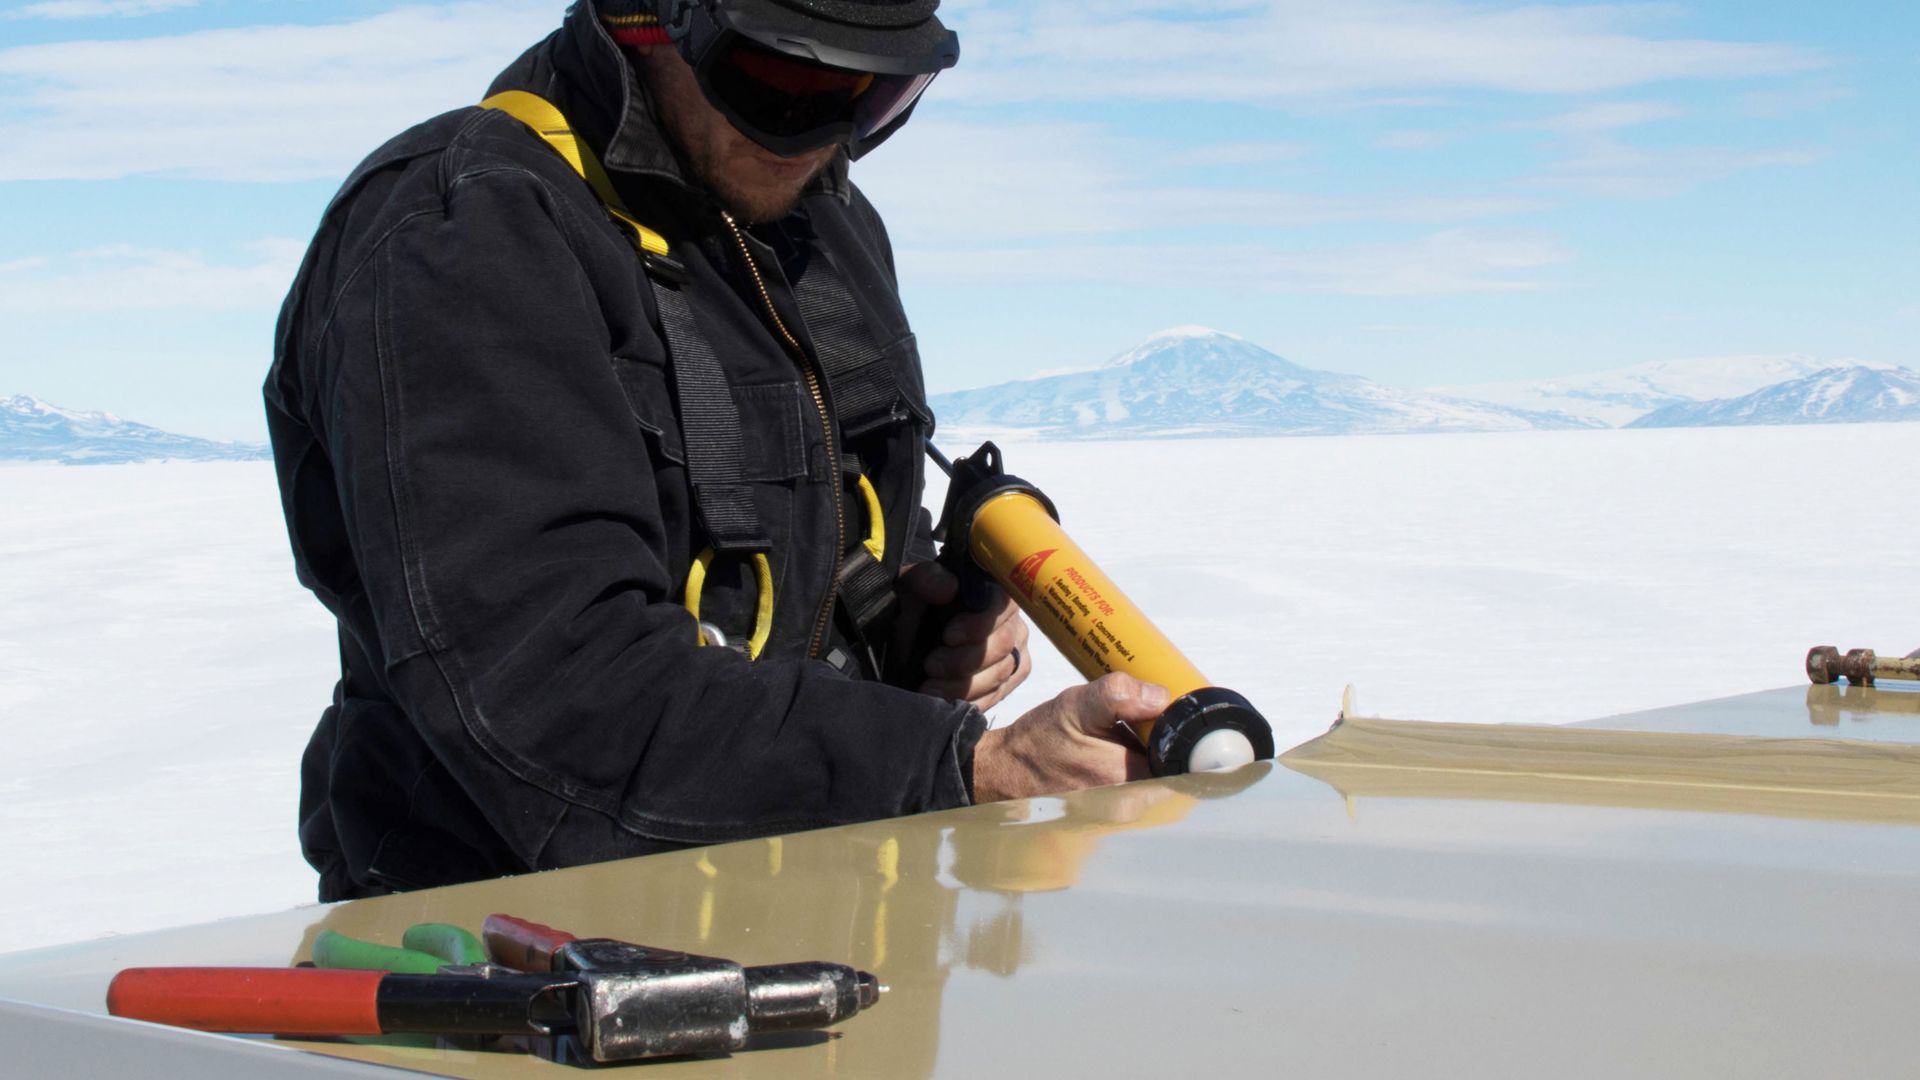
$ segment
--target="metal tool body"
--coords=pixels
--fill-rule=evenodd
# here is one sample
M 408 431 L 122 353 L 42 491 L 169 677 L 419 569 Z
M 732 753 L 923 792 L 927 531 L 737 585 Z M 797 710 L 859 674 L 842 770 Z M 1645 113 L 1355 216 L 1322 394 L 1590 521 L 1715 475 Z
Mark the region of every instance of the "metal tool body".
M 873 976 L 844 965 L 816 962 L 749 967 L 727 960 L 647 947 L 610 939 L 587 939 L 510 916 L 492 915 L 486 920 L 482 935 L 491 954 L 507 965 L 527 971 L 582 974 L 583 1038 L 595 1060 L 620 1060 L 676 1054 L 720 1052 L 742 1049 L 751 1033 L 820 1028 L 848 1018 L 876 1002 L 882 988 Z

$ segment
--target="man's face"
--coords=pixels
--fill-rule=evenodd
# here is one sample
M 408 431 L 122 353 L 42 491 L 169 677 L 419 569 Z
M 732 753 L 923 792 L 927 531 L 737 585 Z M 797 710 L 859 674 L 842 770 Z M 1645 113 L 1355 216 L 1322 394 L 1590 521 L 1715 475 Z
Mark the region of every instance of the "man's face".
M 699 176 L 734 215 L 749 223 L 777 220 L 791 212 L 805 187 L 830 164 L 840 147 L 834 143 L 790 158 L 765 149 L 740 132 L 706 100 L 689 65 L 672 46 L 642 46 L 633 50 L 664 127 Z

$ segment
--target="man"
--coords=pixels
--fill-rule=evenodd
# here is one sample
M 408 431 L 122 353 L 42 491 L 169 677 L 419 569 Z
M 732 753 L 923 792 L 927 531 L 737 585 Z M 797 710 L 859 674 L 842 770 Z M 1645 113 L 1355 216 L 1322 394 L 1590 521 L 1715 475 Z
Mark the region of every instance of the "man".
M 391 141 L 354 172 L 325 216 L 284 309 L 264 395 L 298 573 L 338 619 L 343 674 L 302 764 L 301 842 L 331 900 L 1126 780 L 1145 766 L 1114 723 L 1158 714 L 1166 693 L 1119 675 L 1071 691 L 991 731 L 981 713 L 1024 678 L 1025 627 L 1007 601 L 920 632 L 916 611 L 951 598 L 955 582 L 932 565 L 920 499 L 930 417 L 880 218 L 847 178 L 848 165 L 904 123 L 921 88 L 958 53 L 931 0 L 657 0 L 579 0 L 560 30 L 501 74 L 485 107 L 439 116 Z M 506 103 L 559 114 L 523 122 Z

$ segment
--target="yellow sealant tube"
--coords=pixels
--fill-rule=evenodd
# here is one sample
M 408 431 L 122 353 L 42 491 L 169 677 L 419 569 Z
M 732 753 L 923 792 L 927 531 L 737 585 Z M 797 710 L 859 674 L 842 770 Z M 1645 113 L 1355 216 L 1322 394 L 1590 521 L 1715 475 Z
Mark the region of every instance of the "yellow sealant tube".
M 1054 645 L 1090 681 L 1115 670 L 1166 687 L 1174 700 L 1212 684 L 1065 532 L 1038 499 L 1016 488 L 993 496 L 976 511 L 969 537 L 970 554 L 1015 600 Z M 1147 743 L 1156 721 L 1132 724 L 1143 745 Z
M 1167 688 L 1172 701 L 1157 719 L 1130 724 L 1156 777 L 1231 768 L 1275 754 L 1271 726 L 1241 694 L 1212 684 L 1060 527 L 1049 500 L 1035 487 L 1003 470 L 999 448 L 987 441 L 973 454 L 951 463 L 929 448 L 951 480 L 941 526 L 945 543 L 940 558 L 962 576 L 962 598 L 990 579 L 999 584 L 1049 640 L 1090 681 L 1116 670 Z M 984 596 L 961 601 L 977 608 Z

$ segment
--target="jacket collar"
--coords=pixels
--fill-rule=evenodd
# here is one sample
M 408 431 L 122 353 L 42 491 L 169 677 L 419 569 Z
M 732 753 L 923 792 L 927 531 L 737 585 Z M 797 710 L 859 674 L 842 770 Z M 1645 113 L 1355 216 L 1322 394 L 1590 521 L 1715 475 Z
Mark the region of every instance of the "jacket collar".
M 665 181 L 691 192 L 704 192 L 656 120 L 649 97 L 623 50 L 612 39 L 598 19 L 593 0 L 575 0 L 561 29 L 523 56 L 498 77 L 489 93 L 510 89 L 528 89 L 555 102 L 599 153 L 607 170 Z M 843 148 L 826 171 L 809 186 L 809 193 L 830 194 L 844 203 L 849 199 L 849 159 Z

